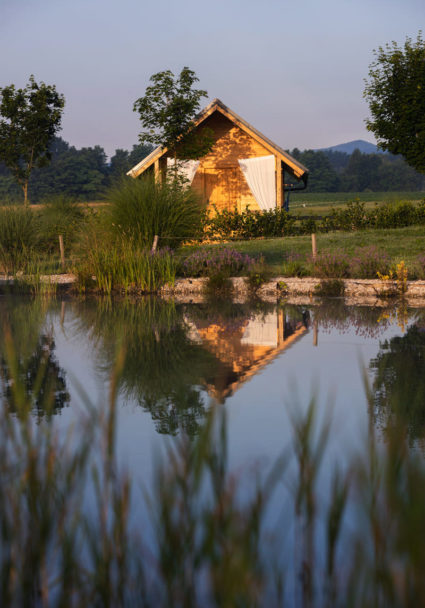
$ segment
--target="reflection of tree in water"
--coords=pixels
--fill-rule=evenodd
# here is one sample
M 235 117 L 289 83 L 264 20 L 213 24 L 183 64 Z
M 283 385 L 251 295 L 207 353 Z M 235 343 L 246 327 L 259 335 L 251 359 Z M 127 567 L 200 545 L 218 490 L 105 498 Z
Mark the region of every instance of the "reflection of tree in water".
M 100 367 L 109 374 L 114 364 L 119 344 L 123 344 L 125 351 L 125 360 L 120 381 L 120 388 L 125 397 L 136 400 L 152 417 L 155 422 L 157 431 L 161 433 L 176 434 L 180 428 L 191 434 L 196 433 L 205 411 L 200 385 L 202 379 L 215 364 L 215 358 L 202 347 L 189 339 L 181 311 L 173 303 L 151 298 L 144 298 L 137 301 L 128 300 L 120 301 L 105 300 L 87 301 L 78 307 L 81 328 L 98 345 Z
M 411 325 L 404 336 L 396 336 L 380 344 L 380 351 L 375 359 L 371 359 L 370 368 L 376 372 L 373 384 L 374 396 L 374 416 L 376 421 L 384 430 L 399 422 L 405 425 L 411 441 L 424 437 L 425 427 L 425 328 L 417 325 Z
M 369 338 L 378 338 L 389 326 L 394 321 L 404 326 L 408 319 L 410 313 L 403 306 L 402 310 L 399 306 L 390 306 L 387 308 L 380 308 L 373 306 L 350 306 L 340 299 L 328 299 L 318 306 L 314 308 L 314 319 L 320 323 L 320 330 L 326 333 L 335 330 L 341 333 L 345 333 L 354 330 L 357 335 Z
M 30 403 L 38 415 L 57 412 L 69 403 L 69 395 L 66 388 L 65 373 L 59 365 L 54 354 L 55 346 L 54 339 L 43 330 L 49 303 L 40 298 L 32 299 L 16 298 L 2 300 L 0 304 L 0 312 L 3 325 L 0 341 L 0 364 L 2 376 L 3 397 L 12 411 L 16 410 L 15 396 L 10 378 L 10 357 L 6 357 L 6 340 L 8 335 L 14 353 L 16 372 L 25 390 L 24 398 Z
M 26 401 L 31 404 L 33 408 L 40 417 L 46 414 L 58 413 L 61 409 L 69 403 L 70 398 L 67 390 L 64 370 L 60 367 L 54 354 L 55 344 L 52 337 L 45 335 L 41 335 L 34 351 L 28 359 L 17 356 L 17 375 L 25 392 Z M 4 386 L 4 396 L 8 405 L 12 411 L 16 411 L 15 395 L 10 378 L 10 367 L 3 356 L 1 362 L 1 367 Z

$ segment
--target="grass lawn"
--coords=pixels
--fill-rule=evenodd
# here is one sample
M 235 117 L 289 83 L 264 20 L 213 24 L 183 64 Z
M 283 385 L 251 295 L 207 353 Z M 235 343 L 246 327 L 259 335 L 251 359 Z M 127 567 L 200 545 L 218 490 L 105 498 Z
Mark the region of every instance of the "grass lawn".
M 404 228 L 383 230 L 371 230 L 347 232 L 336 232 L 317 234 L 317 245 L 318 251 L 343 251 L 349 254 L 353 253 L 356 248 L 373 245 L 387 252 L 394 263 L 404 260 L 408 267 L 413 265 L 416 257 L 419 253 L 425 253 L 425 226 L 413 226 Z M 297 253 L 305 255 L 311 255 L 311 236 L 296 236 L 272 239 L 258 239 L 247 241 L 234 241 L 224 244 L 202 246 L 211 248 L 227 246 L 252 256 L 262 255 L 274 273 L 278 275 L 282 270 L 282 264 L 285 257 L 288 253 Z M 183 251 L 186 255 L 190 250 L 187 246 Z
M 393 203 L 409 201 L 417 203 L 425 199 L 425 192 L 366 192 L 357 193 L 353 192 L 343 193 L 304 193 L 303 191 L 298 194 L 293 193 L 290 197 L 290 213 L 296 215 L 323 215 L 328 214 L 334 209 L 341 208 L 351 201 L 358 200 L 364 203 L 367 209 L 373 208 L 376 204 Z

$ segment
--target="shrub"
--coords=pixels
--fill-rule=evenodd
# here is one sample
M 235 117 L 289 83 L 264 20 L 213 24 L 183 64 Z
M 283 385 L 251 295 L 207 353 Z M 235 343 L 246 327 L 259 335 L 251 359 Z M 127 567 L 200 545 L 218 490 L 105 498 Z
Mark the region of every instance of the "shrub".
M 295 227 L 296 219 L 288 214 L 286 211 L 278 208 L 266 211 L 253 211 L 248 208 L 242 212 L 235 209 L 231 211 L 227 210 L 221 211 L 215 209 L 215 213 L 213 217 L 206 216 L 204 219 L 204 232 L 208 238 L 217 239 L 217 238 L 234 239 L 246 239 L 262 237 L 279 237 L 285 235 L 291 235 L 300 233 L 299 229 Z
M 2 269 L 6 274 L 15 272 L 19 270 L 24 270 L 27 264 L 35 250 L 37 245 L 39 232 L 38 219 L 32 211 L 23 207 L 4 207 L 0 209 L 0 262 Z
M 365 209 L 365 204 L 357 200 L 348 202 L 347 208 L 335 210 L 330 214 L 329 224 L 330 222 L 330 229 L 355 230 L 366 228 L 368 225 L 368 215 Z
M 349 276 L 350 270 L 350 262 L 348 256 L 342 252 L 324 252 L 317 255 L 315 260 L 312 260 L 313 267 L 315 275 L 319 277 L 332 278 L 344 278 Z
M 283 264 L 282 272 L 283 276 L 292 277 L 301 277 L 308 276 L 308 271 L 305 265 L 305 257 L 300 254 L 295 253 L 291 253 L 286 256 L 285 262 Z
M 155 234 L 159 236 L 158 245 L 162 247 L 167 246 L 174 249 L 181 245 L 185 240 L 189 240 L 200 234 L 202 210 L 197 195 L 191 189 L 180 184 L 167 182 L 157 183 L 150 177 L 135 179 L 126 178 L 109 189 L 106 196 L 111 205 L 110 214 L 111 231 L 120 237 L 128 238 L 139 247 L 151 249 Z
M 370 246 L 356 249 L 350 264 L 350 274 L 359 278 L 370 279 L 378 277 L 378 273 L 387 274 L 390 266 L 390 260 L 387 254 L 379 250 L 374 246 Z
M 251 291 L 256 291 L 266 282 L 271 278 L 271 272 L 266 266 L 263 258 L 262 257 L 254 263 L 249 269 L 248 274 L 246 280 L 248 286 Z
M 188 256 L 184 261 L 182 265 L 182 273 L 186 276 L 190 277 L 211 276 L 218 274 L 222 274 L 229 277 L 240 274 L 241 272 L 246 271 L 254 264 L 255 260 L 248 255 L 227 247 L 217 249 L 199 250 Z

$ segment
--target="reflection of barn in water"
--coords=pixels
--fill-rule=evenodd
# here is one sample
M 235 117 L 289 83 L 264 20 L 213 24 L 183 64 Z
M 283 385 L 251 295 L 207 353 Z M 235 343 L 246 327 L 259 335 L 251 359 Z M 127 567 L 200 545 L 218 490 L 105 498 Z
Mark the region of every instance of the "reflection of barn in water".
M 190 328 L 189 336 L 192 340 L 202 344 L 205 348 L 215 355 L 219 363 L 214 375 L 204 379 L 208 391 L 217 401 L 222 402 L 231 395 L 244 383 L 307 332 L 309 324 L 309 312 L 303 313 L 302 319 L 290 319 L 283 310 L 273 312 L 249 316 L 234 324 L 227 323 L 223 320 L 198 320 L 186 319 Z

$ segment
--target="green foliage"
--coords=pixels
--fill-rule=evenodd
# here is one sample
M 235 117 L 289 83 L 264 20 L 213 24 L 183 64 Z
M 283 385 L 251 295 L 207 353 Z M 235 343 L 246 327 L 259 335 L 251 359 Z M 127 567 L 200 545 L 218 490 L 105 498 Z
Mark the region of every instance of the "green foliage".
M 325 152 L 310 150 L 299 151 L 296 147 L 290 154 L 309 169 L 309 191 L 316 192 L 333 192 L 339 190 L 340 180 L 336 171 L 333 167 Z
M 104 294 L 109 294 L 113 292 L 134 293 L 150 293 L 158 291 L 161 286 L 169 283 L 173 284 L 175 279 L 177 263 L 170 249 L 157 250 L 154 254 L 148 250 L 141 248 L 138 244 L 126 239 L 113 241 L 103 240 L 96 240 L 88 234 L 84 253 L 76 268 L 80 291 L 84 291 L 89 288 Z
M 185 66 L 177 78 L 170 70 L 157 73 L 149 77 L 152 84 L 147 88 L 144 96 L 135 101 L 133 110 L 139 113 L 144 131 L 139 135 L 140 142 L 166 147 L 176 155 L 178 148 L 179 157 L 185 159 L 196 159 L 207 154 L 214 143 L 211 131 L 204 128 L 201 132 L 194 129 L 194 118 L 200 107 L 200 100 L 208 95 L 206 91 L 193 89 L 193 85 L 199 80 L 193 71 Z
M 6 274 L 25 269 L 26 265 L 35 251 L 39 241 L 40 233 L 40 227 L 37 216 L 30 209 L 23 207 L 4 207 L 0 209 L 0 262 L 2 269 Z
M 31 173 L 34 168 L 46 165 L 50 159 L 49 145 L 60 127 L 63 109 L 65 102 L 63 96 L 57 93 L 55 86 L 43 83 L 37 84 L 32 75 L 28 84 L 24 89 L 16 89 L 14 85 L 1 88 L 0 117 L 0 158 L 10 170 L 14 178 L 22 188 L 24 193 L 24 202 L 27 203 L 28 184 Z
M 271 278 L 271 274 L 270 269 L 265 265 L 264 258 L 260 257 L 260 258 L 250 265 L 247 273 L 246 282 L 249 288 L 252 292 L 256 292 L 259 288 Z
M 176 182 L 170 182 L 156 183 L 150 176 L 137 179 L 124 178 L 121 182 L 110 188 L 107 194 L 107 200 L 111 203 L 110 218 L 112 231 L 121 238 L 131 239 L 138 247 L 152 247 L 154 236 L 158 234 L 160 247 L 178 248 L 185 240 L 189 240 L 197 236 L 200 230 L 201 214 L 201 207 L 196 193 L 189 188 L 180 185 Z
M 140 144 L 138 145 L 134 145 L 131 151 L 121 149 L 117 149 L 111 159 L 108 171 L 109 179 L 111 183 L 122 179 L 131 168 L 152 152 L 153 148 L 151 144 Z
M 38 212 L 39 228 L 39 247 L 50 254 L 58 251 L 58 239 L 59 235 L 63 235 L 64 245 L 69 254 L 79 235 L 79 231 L 85 218 L 85 211 L 74 201 L 64 196 L 57 196 L 49 199 L 41 211 Z
M 364 94 L 369 104 L 371 117 L 367 122 L 367 128 L 377 137 L 380 147 L 395 154 L 402 154 L 408 163 L 418 171 L 425 173 L 425 98 L 424 94 L 425 86 L 425 43 L 420 32 L 415 41 L 408 37 L 402 47 L 395 42 L 379 48 L 375 53 L 375 61 L 371 64 Z
M 249 208 L 240 213 L 236 208 L 232 211 L 226 210 L 220 211 L 216 210 L 213 216 L 206 216 L 204 219 L 204 230 L 207 238 L 237 239 L 241 239 L 261 237 L 275 237 L 297 233 L 298 229 L 295 225 L 295 218 L 287 213 L 286 211 L 278 208 L 267 211 L 251 211 Z

